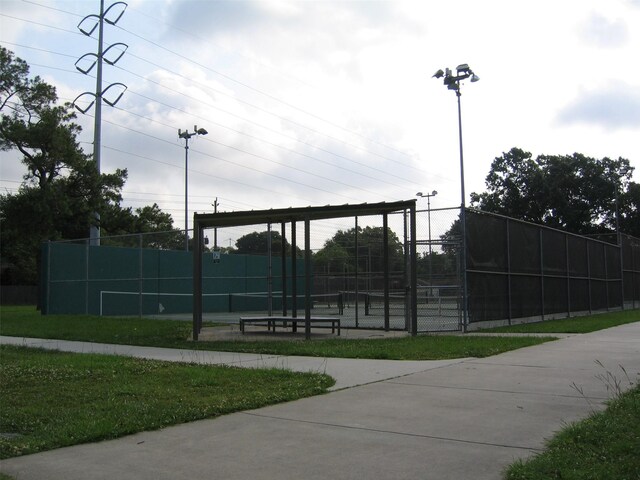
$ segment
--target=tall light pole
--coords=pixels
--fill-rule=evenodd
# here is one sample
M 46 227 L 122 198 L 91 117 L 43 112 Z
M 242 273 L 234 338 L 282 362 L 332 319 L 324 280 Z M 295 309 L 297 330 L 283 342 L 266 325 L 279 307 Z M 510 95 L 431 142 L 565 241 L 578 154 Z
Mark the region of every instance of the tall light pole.
M 443 83 L 450 90 L 455 91 L 457 98 L 458 110 L 459 144 L 460 167 L 461 189 L 461 213 L 460 218 L 461 224 L 462 246 L 462 264 L 463 286 L 463 300 L 462 304 L 463 316 L 463 331 L 467 331 L 468 321 L 468 299 L 466 265 L 467 254 L 466 227 L 466 203 L 464 173 L 463 148 L 462 131 L 460 91 L 460 82 L 468 78 L 472 82 L 476 82 L 480 79 L 470 68 L 467 63 L 456 66 L 456 76 L 448 67 L 444 71 L 440 69 L 432 76 L 436 78 L 443 78 Z
M 194 136 L 199 135 L 206 135 L 208 132 L 203 128 L 197 129 L 199 128 L 194 124 L 194 132 L 190 133 L 187 129 L 184 133 L 179 128 L 178 133 L 179 138 L 185 139 L 185 250 L 188 251 L 188 239 L 189 241 L 188 232 L 188 159 L 189 139 Z

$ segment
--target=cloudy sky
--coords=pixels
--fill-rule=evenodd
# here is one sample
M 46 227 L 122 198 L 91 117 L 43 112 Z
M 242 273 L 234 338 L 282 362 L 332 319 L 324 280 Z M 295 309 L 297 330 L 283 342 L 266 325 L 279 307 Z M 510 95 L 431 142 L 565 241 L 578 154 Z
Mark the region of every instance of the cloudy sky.
M 129 87 L 115 108 L 103 107 L 102 171 L 127 168 L 130 176 L 123 192 L 125 205 L 138 207 L 155 202 L 172 215 L 178 227 L 184 225 L 184 140 L 178 139 L 178 129 L 206 128 L 208 135 L 191 139 L 189 154 L 189 211 L 211 211 L 216 196 L 222 211 L 415 199 L 415 192 L 438 190 L 431 207 L 449 207 L 461 203 L 456 96 L 431 75 L 437 70 L 467 62 L 482 81 L 463 84 L 462 99 L 466 192 L 481 192 L 493 158 L 515 146 L 537 154 L 570 154 L 576 151 L 594 157 L 625 157 L 640 171 L 640 0 L 546 0 L 519 2 L 506 0 L 416 1 L 184 0 L 127 0 L 129 6 L 115 26 L 105 26 L 105 47 L 121 41 L 129 47 L 115 66 L 104 66 L 104 87 L 119 81 Z M 31 71 L 57 87 L 61 101 L 71 101 L 84 91 L 95 91 L 95 69 L 88 75 L 80 74 L 73 65 L 83 54 L 97 51 L 97 30 L 91 39 L 76 28 L 84 16 L 99 13 L 99 0 L 0 0 L 0 43 L 31 64 Z M 2 152 L 0 184 L 3 193 L 18 191 L 24 170 L 16 156 Z M 82 148 L 93 151 L 93 109 L 80 116 Z M 111 10 L 111 19 L 121 13 L 117 6 Z

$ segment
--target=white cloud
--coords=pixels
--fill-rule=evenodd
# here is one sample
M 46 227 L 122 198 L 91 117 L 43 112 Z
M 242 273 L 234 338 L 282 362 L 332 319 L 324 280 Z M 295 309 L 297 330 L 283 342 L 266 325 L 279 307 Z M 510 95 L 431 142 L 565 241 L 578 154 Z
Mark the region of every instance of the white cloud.
M 479 83 L 464 85 L 462 99 L 466 192 L 481 191 L 493 157 L 516 146 L 540 155 L 579 152 L 592 156 L 624 156 L 640 171 L 637 86 L 631 84 L 640 73 L 635 57 L 640 49 L 640 33 L 626 26 L 640 23 L 640 10 L 625 0 L 608 2 L 605 11 L 600 0 L 541 0 L 527 5 L 507 0 L 435 2 L 420 0 L 373 1 L 235 1 L 133 0 L 117 26 L 106 28 L 106 42 L 127 42 L 129 49 L 116 67 L 105 67 L 105 82 L 124 82 L 129 88 L 119 104 L 120 110 L 103 108 L 103 164 L 106 169 L 129 168 L 124 199 L 139 207 L 143 198 L 156 201 L 183 223 L 184 145 L 177 137 L 178 128 L 205 127 L 210 134 L 192 142 L 190 152 L 190 206 L 200 211 L 210 209 L 214 198 L 219 196 L 222 210 L 280 207 L 413 198 L 416 191 L 438 190 L 434 207 L 456 206 L 460 201 L 456 96 L 431 76 L 435 70 L 467 62 L 482 77 Z M 56 28 L 0 17 L 3 39 L 19 45 L 5 45 L 33 65 L 32 70 L 58 86 L 60 94 L 71 98 L 94 87 L 95 79 L 74 73 L 74 59 L 96 47 L 95 40 L 72 33 L 80 17 L 94 12 L 96 5 L 62 0 L 49 3 L 70 15 L 28 3 L 29 13 L 19 11 L 25 4 L 0 0 L 0 12 L 32 18 Z M 3 179 L 20 180 L 20 163 L 3 166 Z M 82 140 L 91 148 L 92 118 L 84 115 Z
M 585 92 L 558 112 L 558 121 L 562 124 L 582 124 L 599 126 L 607 130 L 640 128 L 640 98 L 639 87 L 620 82 L 595 91 Z
M 627 24 L 623 19 L 619 18 L 611 20 L 600 14 L 596 13 L 592 13 L 588 19 L 583 23 L 580 30 L 581 36 L 587 44 L 603 48 L 617 48 L 625 45 L 629 38 L 629 34 Z

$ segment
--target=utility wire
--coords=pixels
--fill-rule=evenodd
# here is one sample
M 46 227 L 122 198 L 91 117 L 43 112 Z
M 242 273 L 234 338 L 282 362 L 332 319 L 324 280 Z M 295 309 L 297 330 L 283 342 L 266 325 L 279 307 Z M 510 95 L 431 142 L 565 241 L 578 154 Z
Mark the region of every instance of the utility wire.
M 417 186 L 418 184 L 405 178 L 386 171 L 349 158 L 289 135 L 228 111 L 211 104 L 205 104 L 222 112 L 280 135 L 286 138 L 361 166 L 381 173 L 387 177 L 394 177 Z M 209 123 L 275 147 L 334 167 L 342 169 L 348 172 L 401 188 L 406 188 L 406 186 L 377 178 L 342 166 L 277 144 L 208 119 L 203 119 Z M 115 67 L 141 79 L 193 100 L 202 101 L 177 90 L 116 65 Z M 189 113 L 185 110 L 168 104 L 128 89 L 128 92 L 177 111 Z M 5 43 L 44 52 L 74 58 L 75 56 L 10 42 Z M 64 71 L 69 73 L 80 74 L 77 71 L 34 63 L 30 63 L 30 65 Z M 175 72 L 169 72 L 190 81 L 190 79 Z M 210 87 L 199 84 L 204 88 Z M 152 63 L 155 66 L 162 67 Z

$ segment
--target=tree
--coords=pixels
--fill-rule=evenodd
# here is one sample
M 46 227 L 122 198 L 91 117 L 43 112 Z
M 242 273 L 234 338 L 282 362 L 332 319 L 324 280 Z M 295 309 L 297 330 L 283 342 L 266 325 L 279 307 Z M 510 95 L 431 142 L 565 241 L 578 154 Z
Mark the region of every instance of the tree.
M 57 100 L 56 92 L 54 87 L 45 83 L 39 76 L 29 79 L 29 66 L 25 61 L 14 56 L 12 52 L 1 46 L 0 47 L 0 110 L 11 109 L 17 117 L 33 115 L 40 104 L 49 104 Z
M 143 233 L 143 247 L 161 249 L 184 249 L 184 232 L 174 227 L 171 215 L 162 211 L 155 202 L 152 206 L 145 206 L 134 211 L 131 207 L 123 208 L 118 204 L 108 205 L 101 216 L 102 232 L 104 236 L 124 236 L 117 239 L 119 245 L 137 247 L 141 244 L 136 236 L 126 236 L 135 233 Z
M 340 230 L 330 239 L 325 242 L 323 248 L 314 254 L 314 268 L 320 272 L 339 274 L 358 271 L 363 272 L 382 272 L 384 268 L 383 261 L 383 243 L 384 231 L 383 227 L 372 227 L 368 226 L 364 228 L 358 227 L 358 263 L 356 267 L 355 240 L 356 229 Z M 389 256 L 390 271 L 402 271 L 404 267 L 403 245 L 394 232 L 388 228 Z
M 76 115 L 69 111 L 70 105 L 60 106 L 53 105 L 57 98 L 54 88 L 37 77 L 30 80 L 28 64 L 0 46 L 0 150 L 18 150 L 27 169 L 22 187 L 17 195 L 0 195 L 0 217 L 2 224 L 0 235 L 0 253 L 3 265 L 3 282 L 33 283 L 37 277 L 37 261 L 40 244 L 47 240 L 86 237 L 94 212 L 100 212 L 110 205 L 117 205 L 121 200 L 120 193 L 126 178 L 126 170 L 119 170 L 111 174 L 98 174 L 90 157 L 84 154 L 76 139 L 81 127 L 72 122 Z
M 638 238 L 640 238 L 640 184 L 634 182 L 630 182 L 625 192 L 621 194 L 619 199 L 620 219 L 620 231 Z
M 253 232 L 239 238 L 236 242 L 236 250 L 232 253 L 255 255 L 266 255 L 268 251 L 268 247 L 269 231 L 263 231 L 261 232 Z M 272 256 L 281 256 L 282 248 L 282 237 L 278 231 L 271 231 L 271 248 Z M 285 255 L 291 255 L 291 246 L 285 238 Z M 296 249 L 297 255 L 300 256 L 301 252 L 297 246 Z
M 619 197 L 620 211 L 626 213 L 628 208 L 621 202 L 629 200 L 624 191 L 629 187 L 633 168 L 625 158 L 612 159 L 608 158 L 596 159 L 577 153 L 570 155 L 540 155 L 533 160 L 532 154 L 516 147 L 494 159 L 485 181 L 487 192 L 471 194 L 471 205 L 482 210 L 553 227 L 579 234 L 589 234 L 615 230 L 615 211 L 616 197 Z

